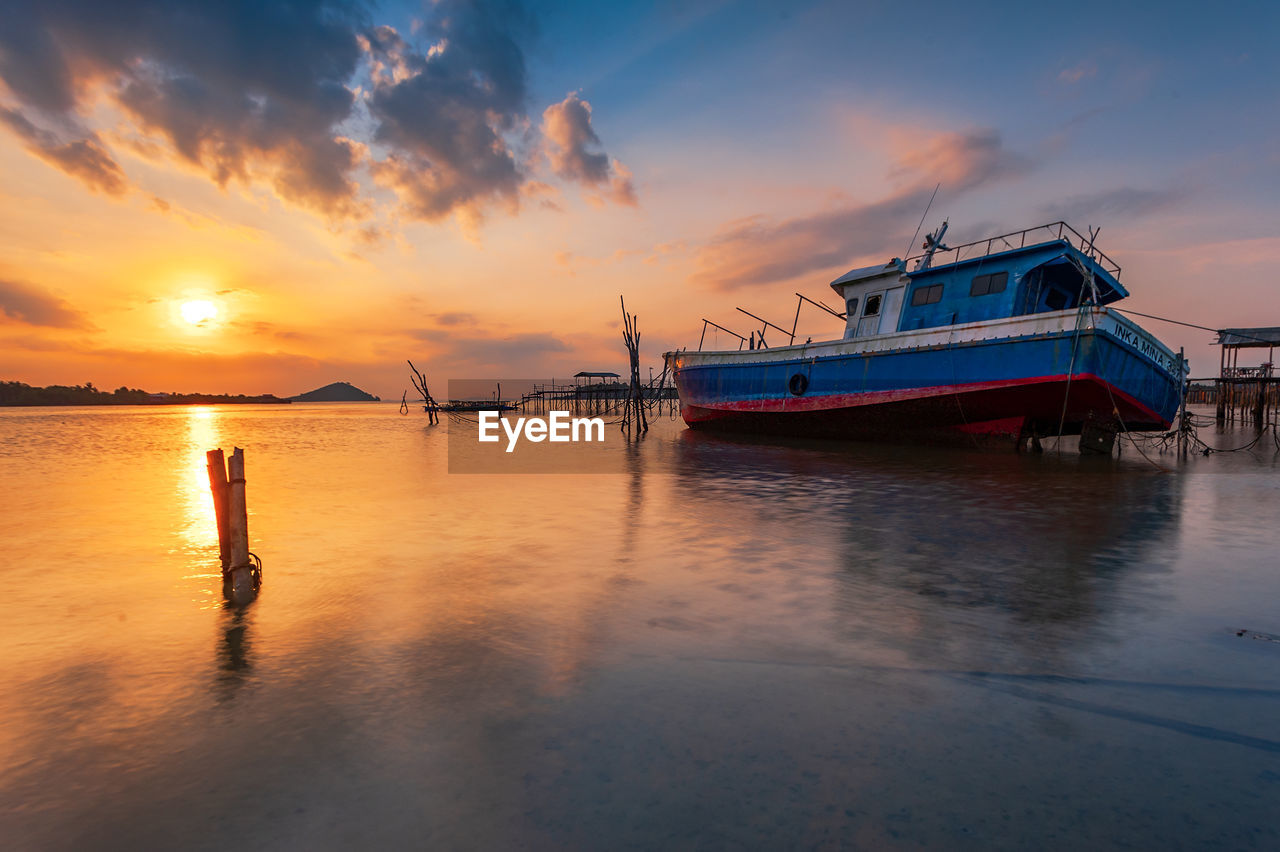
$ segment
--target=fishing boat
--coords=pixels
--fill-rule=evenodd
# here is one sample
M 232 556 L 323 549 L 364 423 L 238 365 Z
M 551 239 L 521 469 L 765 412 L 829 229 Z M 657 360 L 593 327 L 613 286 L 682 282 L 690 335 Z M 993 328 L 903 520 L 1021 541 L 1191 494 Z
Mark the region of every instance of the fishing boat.
M 796 344 L 794 323 L 787 345 L 766 345 L 764 331 L 788 333 L 770 322 L 730 351 L 680 350 L 664 354 L 679 392 L 683 419 L 692 428 L 822 437 L 997 442 L 1037 447 L 1042 436 L 1081 435 L 1081 449 L 1109 452 L 1117 432 L 1169 430 L 1181 402 L 1189 367 L 1185 360 L 1113 305 L 1130 294 L 1120 282 L 1121 268 L 1095 246 L 1096 230 L 1087 238 L 1062 221 L 949 247 L 944 242 L 946 222 L 925 238 L 921 255 L 848 271 L 829 284 L 843 301 L 843 312 L 820 305 L 845 321 L 841 338 Z

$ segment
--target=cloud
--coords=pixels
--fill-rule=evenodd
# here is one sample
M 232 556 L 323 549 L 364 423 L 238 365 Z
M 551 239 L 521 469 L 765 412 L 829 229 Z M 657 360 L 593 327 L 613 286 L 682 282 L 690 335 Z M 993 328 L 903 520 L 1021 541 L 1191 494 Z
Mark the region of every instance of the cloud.
M 0 118 L 24 143 L 27 150 L 69 175 L 81 180 L 92 189 L 118 198 L 127 192 L 128 184 L 124 172 L 102 145 L 94 133 L 72 142 L 62 142 L 51 132 L 37 127 L 22 114 L 12 109 L 0 109 Z
M 1117 219 L 1140 218 L 1174 206 L 1186 197 L 1186 191 L 1181 189 L 1156 190 L 1127 187 L 1113 189 L 1091 194 L 1070 196 L 1054 201 L 1039 208 L 1041 214 L 1048 219 L 1086 222 L 1094 218 L 1113 217 Z
M 473 325 L 477 323 L 477 319 L 475 315 L 467 312 L 445 312 L 431 315 L 431 319 L 441 326 Z
M 529 116 L 525 47 L 535 28 L 521 0 L 432 0 L 408 41 L 394 29 L 371 21 L 374 5 L 363 0 L 262 0 L 250 3 L 206 3 L 147 0 L 108 5 L 95 0 L 52 0 L 46 3 L 9 4 L 0 33 L 0 78 L 14 102 L 0 117 L 33 153 L 96 190 L 118 196 L 128 191 L 128 181 L 104 138 L 140 157 L 173 159 L 207 175 L 215 184 L 269 185 L 280 199 L 337 221 L 377 219 L 376 200 L 360 187 L 365 176 L 393 193 L 400 208 L 392 218 L 436 222 L 453 215 L 472 227 L 494 206 L 515 213 L 524 199 L 554 208 L 528 152 L 542 148 Z M 583 170 L 575 180 L 609 198 L 634 205 L 635 193 L 628 170 L 602 153 L 585 114 L 587 136 L 575 142 L 571 154 Z M 104 105 L 120 111 L 132 126 L 97 135 L 84 122 Z M 588 104 L 572 96 L 564 101 L 588 112 Z
M 603 195 L 619 203 L 635 206 L 637 202 L 631 172 L 618 160 L 610 160 L 591 124 L 592 110 L 590 103 L 580 98 L 577 93 L 570 93 L 563 101 L 549 106 L 544 110 L 542 118 L 542 131 L 544 138 L 544 150 L 554 173 L 563 179 L 601 190 Z
M 1025 158 L 1003 148 L 997 133 L 985 130 L 968 133 L 944 133 L 927 140 L 922 146 L 900 152 L 890 173 L 906 185 L 882 200 L 859 205 L 846 205 L 815 214 L 777 222 L 758 215 L 728 223 L 697 252 L 694 282 L 720 289 L 732 289 L 783 282 L 818 270 L 846 269 L 859 259 L 869 257 L 882 261 L 901 251 L 915 251 L 905 244 L 938 182 L 953 196 L 985 182 L 1023 174 L 1029 166 Z
M 523 333 L 499 337 L 461 336 L 442 328 L 412 330 L 409 336 L 438 346 L 432 357 L 434 362 L 446 362 L 452 370 L 486 368 L 509 372 L 512 368 L 529 369 L 531 364 L 538 364 L 543 356 L 574 351 L 570 345 L 549 333 Z
M 1068 84 L 1075 84 L 1083 79 L 1095 77 L 1098 71 L 1096 64 L 1091 61 L 1086 60 L 1070 68 L 1064 69 L 1057 75 L 1059 80 Z
M 259 344 L 263 338 L 270 338 L 291 343 L 313 343 L 322 344 L 330 342 L 328 338 L 315 333 L 297 330 L 296 328 L 283 326 L 275 322 L 259 320 L 237 320 L 228 324 L 232 327 L 253 337 Z
M 392 149 L 392 153 L 373 167 L 374 179 L 397 194 L 408 217 L 435 222 L 457 211 L 472 221 L 478 220 L 486 204 L 498 202 L 513 210 L 518 206 L 520 189 L 526 178 L 504 134 L 514 130 L 525 118 L 524 107 L 527 94 L 526 69 L 520 41 L 532 25 L 518 4 L 501 0 L 482 2 L 440 1 L 433 6 L 436 16 L 423 27 L 433 46 L 424 52 L 414 49 L 389 27 L 379 27 L 366 37 L 373 66 L 374 86 L 368 100 L 369 113 L 376 121 L 375 141 Z
M 282 198 L 338 217 L 359 212 L 350 173 L 358 158 L 358 147 L 336 135 L 333 128 L 350 115 L 354 97 L 345 85 L 361 57 L 353 29 L 364 22 L 363 4 L 339 0 L 300 4 L 278 0 L 240 4 L 204 4 L 146 0 L 125 4 L 104 4 L 89 0 L 25 5 L 0 35 L 0 75 L 22 104 L 72 123 L 102 89 L 146 132 L 164 139 L 174 154 L 206 171 L 219 185 L 264 174 Z M 92 140 L 77 160 L 69 157 L 63 167 L 90 183 L 103 171 L 77 165 L 88 160 L 105 167 L 111 156 Z
M 920 146 L 903 150 L 897 156 L 891 174 L 900 179 L 906 179 L 915 184 L 931 188 L 939 182 L 951 193 L 958 193 L 989 181 L 1023 174 L 1029 170 L 1030 164 L 1026 158 L 1003 147 L 999 133 L 993 129 L 981 129 L 968 132 L 950 132 L 938 134 L 928 139 Z
M 63 300 L 33 286 L 13 281 L 0 280 L 0 313 L 15 321 L 31 325 L 65 329 L 89 330 L 95 328 L 84 315 L 70 306 Z

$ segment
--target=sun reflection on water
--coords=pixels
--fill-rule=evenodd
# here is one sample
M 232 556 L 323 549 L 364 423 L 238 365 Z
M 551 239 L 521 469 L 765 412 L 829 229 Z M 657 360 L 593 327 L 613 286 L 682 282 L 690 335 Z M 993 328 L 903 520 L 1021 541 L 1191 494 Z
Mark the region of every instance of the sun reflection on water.
M 188 435 L 176 481 L 176 504 L 181 510 L 182 523 L 177 532 L 181 541 L 180 550 L 187 560 L 188 572 L 183 579 L 197 581 L 199 592 L 197 603 L 203 608 L 216 608 L 220 602 L 215 590 L 217 584 L 209 582 L 219 577 L 216 517 L 209 488 L 206 452 L 218 446 L 220 413 L 212 406 L 194 406 L 186 410 Z

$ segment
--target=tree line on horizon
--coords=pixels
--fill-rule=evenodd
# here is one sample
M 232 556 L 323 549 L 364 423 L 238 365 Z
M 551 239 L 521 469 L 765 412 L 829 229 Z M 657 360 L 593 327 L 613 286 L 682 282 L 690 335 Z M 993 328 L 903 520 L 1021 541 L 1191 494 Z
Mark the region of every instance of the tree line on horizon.
M 90 382 L 75 386 L 55 385 L 36 387 L 17 381 L 0 381 L 0 406 L 85 405 L 194 404 L 217 404 L 290 403 L 289 399 L 283 399 L 271 394 L 250 396 L 242 394 L 158 393 L 122 386 L 110 392 L 100 390 Z

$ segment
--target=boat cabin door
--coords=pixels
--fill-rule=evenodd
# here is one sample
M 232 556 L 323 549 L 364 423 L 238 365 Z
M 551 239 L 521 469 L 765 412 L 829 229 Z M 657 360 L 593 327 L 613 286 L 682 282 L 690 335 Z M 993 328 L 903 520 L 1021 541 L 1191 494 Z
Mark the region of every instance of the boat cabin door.
M 858 321 L 855 336 L 860 337 L 895 332 L 902 304 L 903 286 L 869 293 L 863 299 L 861 316 Z
M 881 311 L 883 306 L 884 290 L 865 294 L 862 305 L 862 312 L 857 325 L 855 336 L 860 337 L 878 334 Z

